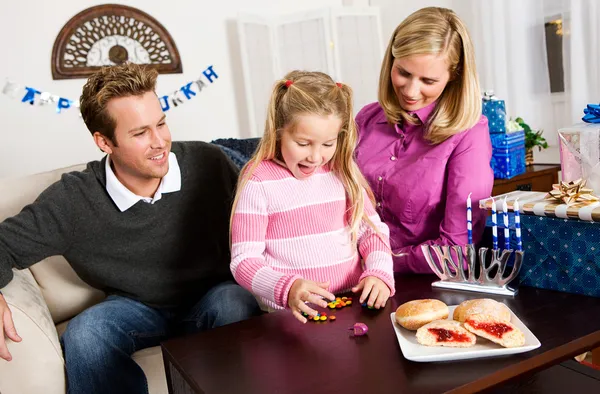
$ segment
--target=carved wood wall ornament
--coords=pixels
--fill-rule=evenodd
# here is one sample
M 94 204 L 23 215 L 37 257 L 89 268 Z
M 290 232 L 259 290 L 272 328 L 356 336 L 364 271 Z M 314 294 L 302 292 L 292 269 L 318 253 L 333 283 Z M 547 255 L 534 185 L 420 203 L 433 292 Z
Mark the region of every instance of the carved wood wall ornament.
M 53 79 L 62 79 L 85 78 L 101 67 L 129 61 L 141 64 L 148 64 L 160 73 L 182 73 L 182 64 L 178 50 L 170 34 L 156 19 L 144 12 L 132 7 L 113 4 L 105 4 L 86 9 L 69 20 L 61 30 L 53 46 L 51 67 Z

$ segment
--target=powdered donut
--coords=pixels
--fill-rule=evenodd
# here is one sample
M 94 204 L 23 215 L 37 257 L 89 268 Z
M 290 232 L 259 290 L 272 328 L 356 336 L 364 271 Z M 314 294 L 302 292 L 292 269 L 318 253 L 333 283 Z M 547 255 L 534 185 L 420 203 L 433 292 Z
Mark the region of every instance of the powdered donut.
M 399 306 L 396 311 L 395 318 L 396 320 L 401 326 L 410 330 L 416 330 L 428 323 L 437 320 L 446 319 L 450 313 L 447 305 L 441 301 L 434 299 L 423 299 L 421 300 L 415 300 L 407 302 Z
M 476 299 L 464 301 L 455 308 L 453 315 L 453 319 L 463 323 L 470 315 L 479 314 L 485 314 L 493 317 L 498 320 L 510 322 L 511 318 L 511 312 L 506 305 L 491 299 L 483 298 L 485 299 Z

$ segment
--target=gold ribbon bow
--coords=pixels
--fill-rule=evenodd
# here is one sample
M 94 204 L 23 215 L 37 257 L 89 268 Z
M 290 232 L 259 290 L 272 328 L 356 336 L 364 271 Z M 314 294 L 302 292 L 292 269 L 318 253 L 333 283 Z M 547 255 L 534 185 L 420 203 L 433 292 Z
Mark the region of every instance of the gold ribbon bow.
M 568 182 L 560 182 L 560 184 L 554 184 L 552 189 L 545 197 L 546 200 L 557 200 L 568 205 L 577 202 L 582 202 L 587 203 L 599 201 L 598 197 L 592 194 L 593 189 L 585 187 L 586 181 L 580 178 L 574 181 Z

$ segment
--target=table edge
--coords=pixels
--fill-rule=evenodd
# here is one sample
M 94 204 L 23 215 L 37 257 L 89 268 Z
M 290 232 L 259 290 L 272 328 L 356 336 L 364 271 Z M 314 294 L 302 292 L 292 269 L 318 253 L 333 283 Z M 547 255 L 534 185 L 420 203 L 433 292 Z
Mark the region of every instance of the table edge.
M 478 392 L 483 390 L 487 390 L 518 379 L 526 375 L 535 373 L 557 364 L 563 361 L 600 346 L 600 330 L 592 333 L 542 353 L 536 355 L 520 362 L 501 369 L 491 374 L 451 390 L 447 393 L 457 394 Z

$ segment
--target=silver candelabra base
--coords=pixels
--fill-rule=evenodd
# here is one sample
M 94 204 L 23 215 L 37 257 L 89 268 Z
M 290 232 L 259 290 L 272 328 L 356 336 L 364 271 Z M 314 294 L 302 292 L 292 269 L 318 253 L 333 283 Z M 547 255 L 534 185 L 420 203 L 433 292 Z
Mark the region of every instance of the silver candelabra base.
M 428 264 L 441 280 L 432 283 L 432 287 L 479 292 L 501 295 L 516 296 L 518 289 L 509 285 L 518 275 L 522 265 L 524 252 L 520 251 L 492 249 L 490 263 L 487 263 L 488 248 L 479 248 L 477 254 L 473 245 L 459 246 L 422 245 L 421 247 Z M 507 270 L 507 263 L 513 252 L 515 257 L 514 264 L 508 274 Z M 466 260 L 467 272 L 463 269 Z M 453 251 L 458 261 L 454 260 Z

